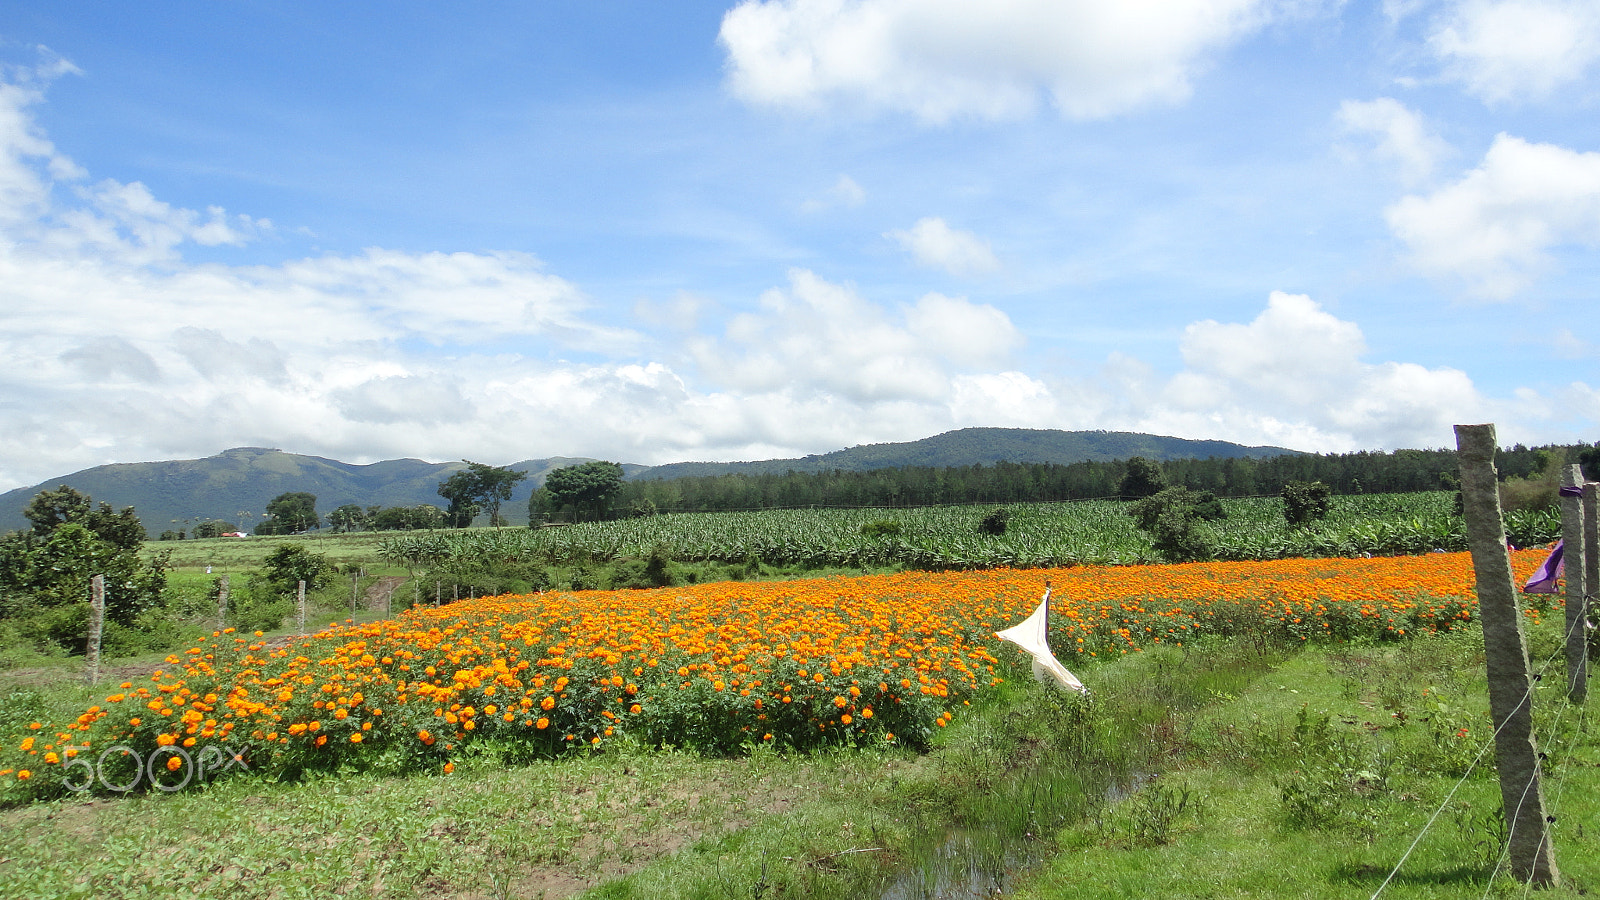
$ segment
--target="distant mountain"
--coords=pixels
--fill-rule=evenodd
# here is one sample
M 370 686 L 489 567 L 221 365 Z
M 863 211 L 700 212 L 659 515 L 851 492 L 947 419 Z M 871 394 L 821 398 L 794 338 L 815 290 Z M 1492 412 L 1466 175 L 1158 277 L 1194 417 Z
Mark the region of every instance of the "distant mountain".
M 37 492 L 65 484 L 117 508 L 133 505 L 151 536 L 213 520 L 230 521 L 248 530 L 262 519 L 267 502 L 286 491 L 306 491 L 317 496 L 317 511 L 323 515 L 347 503 L 370 506 L 446 505 L 435 489 L 464 462 L 432 463 L 411 458 L 359 465 L 265 448 L 235 448 L 204 459 L 103 465 L 0 494 L 0 531 L 28 526 L 22 511 Z M 1107 461 L 1139 456 L 1157 460 L 1217 457 L 1263 457 L 1299 452 L 1275 447 L 1249 447 L 1221 441 L 1200 441 L 1125 432 L 968 428 L 912 442 L 873 444 L 794 459 L 723 463 L 684 462 L 652 467 L 624 464 L 624 476 L 631 479 L 663 479 L 706 475 L 867 470 L 903 466 L 956 467 L 1000 462 L 1068 464 L 1083 461 Z M 509 467 L 530 474 L 501 512 L 509 521 L 526 521 L 526 499 L 551 470 L 590 461 L 582 457 L 524 460 Z
M 133 505 L 151 537 L 169 529 L 190 528 L 206 520 L 226 520 L 249 530 L 262 519 L 267 502 L 286 491 L 307 491 L 317 496 L 317 511 L 323 515 L 347 503 L 370 506 L 448 505 L 437 493 L 438 484 L 466 465 L 462 462 L 433 463 L 415 459 L 397 459 L 362 466 L 270 448 L 234 448 L 204 459 L 103 465 L 0 494 L 0 530 L 28 527 L 22 511 L 37 492 L 64 484 L 118 508 Z M 552 469 L 589 461 L 581 458 L 555 458 L 517 462 L 509 467 L 530 474 L 501 512 L 509 518 L 526 520 L 526 499 Z M 625 465 L 625 472 L 643 467 Z
M 1259 458 L 1301 452 L 1278 447 L 1246 446 L 1222 441 L 1185 439 L 1127 432 L 1045 430 L 979 427 L 962 429 L 911 442 L 872 444 L 794 459 L 723 463 L 685 462 L 652 467 L 632 477 L 639 479 L 663 479 L 730 474 L 758 474 L 811 473 L 837 470 L 860 471 L 891 467 L 920 466 L 939 468 L 993 464 L 999 462 L 1068 464 L 1086 461 L 1112 461 L 1138 456 L 1160 461 L 1184 458 Z

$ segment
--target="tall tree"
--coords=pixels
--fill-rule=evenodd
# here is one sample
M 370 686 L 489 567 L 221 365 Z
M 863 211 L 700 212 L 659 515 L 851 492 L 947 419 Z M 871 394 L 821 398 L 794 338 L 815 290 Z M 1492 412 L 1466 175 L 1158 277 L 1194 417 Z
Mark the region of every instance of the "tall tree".
M 55 490 L 42 491 L 31 500 L 24 510 L 24 515 L 31 521 L 35 536 L 46 537 L 64 524 L 74 523 L 83 525 L 102 540 L 121 550 L 137 550 L 146 537 L 144 528 L 132 507 L 126 507 L 119 512 L 103 501 L 95 506 L 90 497 L 66 485 L 62 485 Z
M 266 511 L 268 519 L 256 528 L 257 534 L 292 534 L 320 526 L 320 519 L 315 509 L 316 495 L 306 492 L 285 492 L 267 503 Z
M 463 460 L 467 467 L 454 473 L 438 486 L 437 493 L 451 502 L 445 518 L 452 527 L 467 527 L 481 509 L 487 509 L 492 525 L 498 526 L 504 523 L 499 514 L 500 505 L 510 499 L 516 486 L 527 478 L 527 474 L 507 467 L 499 467 Z
M 580 517 L 582 508 L 587 505 L 592 508 L 597 518 L 605 518 L 610 501 L 622 487 L 623 472 L 620 464 L 606 461 L 594 461 L 554 470 L 546 477 L 544 487 L 554 508 L 560 509 L 570 505 L 574 508 L 575 518 Z
M 1159 464 L 1143 457 L 1135 456 L 1127 460 L 1125 473 L 1119 485 L 1119 493 L 1123 499 L 1138 499 L 1155 495 L 1165 489 L 1169 484 Z
M 88 618 L 89 584 L 93 575 L 105 575 L 107 620 L 121 626 L 131 626 L 143 610 L 160 605 L 165 584 L 166 556 L 162 553 L 148 562 L 140 557 L 144 529 L 131 506 L 114 512 L 108 504 L 94 505 L 90 497 L 65 486 L 38 494 L 25 513 L 35 527 L 0 537 L 0 614 L 30 618 L 29 630 L 77 651 L 83 648 Z
M 356 504 L 344 504 L 329 513 L 327 517 L 329 525 L 345 532 L 350 532 L 367 528 L 370 523 L 369 509 Z

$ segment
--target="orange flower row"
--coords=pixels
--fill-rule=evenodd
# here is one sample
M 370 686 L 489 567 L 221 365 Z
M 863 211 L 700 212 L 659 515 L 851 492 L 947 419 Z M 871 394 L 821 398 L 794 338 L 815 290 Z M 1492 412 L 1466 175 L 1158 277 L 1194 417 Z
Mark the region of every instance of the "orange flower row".
M 17 761 L 4 772 L 27 778 L 86 749 L 122 745 L 144 754 L 163 748 L 243 747 L 249 769 L 291 777 L 304 770 L 350 766 L 436 772 L 466 743 L 488 737 L 541 756 L 630 734 L 646 743 L 682 745 L 720 754 L 762 742 L 805 748 L 831 743 L 899 742 L 921 747 L 977 692 L 999 681 L 1002 661 L 1022 661 L 993 635 L 1031 612 L 1047 584 L 1053 585 L 1051 642 L 1068 665 L 1206 633 L 1265 630 L 1300 639 L 1398 638 L 1418 630 L 1450 628 L 1475 614 L 1468 554 L 1434 554 L 1423 557 L 1253 562 L 885 575 L 778 582 L 730 582 L 643 591 L 587 592 L 484 598 L 406 612 L 388 621 L 336 627 L 279 648 L 224 632 L 168 660 L 169 666 L 138 685 L 128 681 L 42 743 L 32 735 L 4 749 Z M 1543 552 L 1525 550 L 1514 557 L 1519 573 L 1533 570 Z

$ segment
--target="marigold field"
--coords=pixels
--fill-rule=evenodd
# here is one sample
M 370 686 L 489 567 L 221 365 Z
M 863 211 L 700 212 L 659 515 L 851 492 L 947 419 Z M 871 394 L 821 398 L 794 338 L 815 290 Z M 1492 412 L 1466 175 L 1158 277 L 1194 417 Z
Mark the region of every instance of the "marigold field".
M 73 722 L 38 722 L 0 748 L 0 783 L 10 800 L 56 795 L 72 786 L 102 792 L 133 781 L 138 759 L 163 789 L 191 783 L 194 758 L 214 772 L 243 767 L 258 775 L 293 778 L 309 770 L 447 774 L 462 754 L 490 752 L 514 761 L 593 750 L 619 738 L 725 754 L 763 743 L 802 750 L 823 746 L 897 743 L 922 748 L 977 694 L 1020 668 L 1018 653 L 993 635 L 1031 613 L 1048 583 L 1053 585 L 1051 644 L 1067 667 L 1090 668 L 1098 658 L 1208 634 L 1253 634 L 1318 641 L 1386 640 L 1472 621 L 1475 609 L 1471 559 L 1465 552 L 1424 556 L 903 574 L 774 582 L 726 582 L 677 588 L 492 597 L 413 609 L 387 621 L 338 626 L 281 645 L 219 632 L 143 680 L 117 684 Z M 1543 560 L 1543 550 L 1514 552 L 1513 565 L 1522 578 Z

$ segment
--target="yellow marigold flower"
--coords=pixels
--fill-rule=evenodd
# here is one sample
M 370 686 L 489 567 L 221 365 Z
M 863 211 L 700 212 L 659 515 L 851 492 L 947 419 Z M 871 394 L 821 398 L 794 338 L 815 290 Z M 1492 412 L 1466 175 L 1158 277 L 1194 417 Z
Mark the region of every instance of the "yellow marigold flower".
M 444 774 L 451 774 L 455 769 L 453 762 L 448 762 L 444 764 L 443 769 Z
M 351 743 L 360 744 L 363 739 L 363 734 L 359 732 L 351 734 L 349 739 Z
M 550 722 L 547 717 L 540 717 L 535 724 L 535 728 L 542 730 L 548 728 Z
M 27 780 L 31 778 L 31 772 L 25 768 L 16 772 L 18 780 Z
M 182 759 L 177 756 L 171 756 L 166 763 L 166 768 L 171 772 L 175 772 L 182 767 Z

